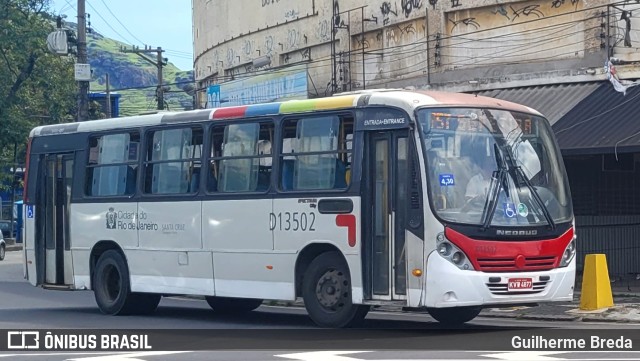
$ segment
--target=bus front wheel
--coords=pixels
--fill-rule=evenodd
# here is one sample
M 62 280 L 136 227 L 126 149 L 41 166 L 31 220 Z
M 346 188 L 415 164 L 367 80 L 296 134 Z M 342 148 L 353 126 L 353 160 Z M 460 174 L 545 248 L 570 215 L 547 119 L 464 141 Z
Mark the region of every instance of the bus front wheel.
M 219 297 L 215 297 L 207 296 L 205 298 L 210 307 L 216 312 L 218 313 L 237 314 L 250 312 L 258 308 L 262 303 L 263 299 L 251 299 L 237 298 Z
M 114 250 L 108 250 L 101 255 L 97 263 L 95 268 L 93 288 L 97 305 L 102 312 L 109 315 L 148 314 L 155 311 L 161 299 L 161 295 L 156 294 L 136 293 L 132 293 L 130 289 L 129 271 L 124 258 L 120 253 Z
M 477 317 L 481 310 L 481 307 L 453 307 L 449 308 L 428 308 L 427 310 L 430 315 L 436 320 L 442 324 L 447 325 L 460 325 L 470 321 Z
M 352 304 L 352 291 L 349 270 L 342 258 L 337 252 L 326 252 L 315 258 L 309 266 L 303 277 L 302 293 L 306 310 L 313 321 L 320 326 L 337 328 L 355 326 L 365 318 L 370 306 Z

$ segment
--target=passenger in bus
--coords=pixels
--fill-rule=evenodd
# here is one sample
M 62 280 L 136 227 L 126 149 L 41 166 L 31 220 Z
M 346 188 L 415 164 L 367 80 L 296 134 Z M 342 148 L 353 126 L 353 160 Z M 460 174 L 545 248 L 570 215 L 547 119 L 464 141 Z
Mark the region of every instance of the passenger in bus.
M 474 161 L 472 166 L 475 168 L 475 175 L 470 178 L 467 184 L 465 194 L 465 200 L 469 201 L 475 198 L 486 198 L 495 166 L 495 162 L 491 162 L 491 157 L 482 152 L 474 154 Z

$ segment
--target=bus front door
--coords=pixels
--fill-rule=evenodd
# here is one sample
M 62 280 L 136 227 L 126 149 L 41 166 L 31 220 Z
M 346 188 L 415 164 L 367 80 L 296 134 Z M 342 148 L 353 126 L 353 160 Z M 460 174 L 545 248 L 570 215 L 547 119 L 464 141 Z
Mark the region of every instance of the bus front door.
M 383 300 L 402 300 L 407 298 L 405 239 L 405 226 L 408 183 L 409 179 L 408 146 L 408 131 L 404 129 L 373 132 L 367 132 L 368 147 L 365 170 L 363 177 L 367 185 L 364 189 L 364 209 L 368 222 L 364 222 L 365 245 L 365 294 L 367 298 Z
M 44 259 L 44 267 L 38 269 L 44 269 L 44 275 L 40 275 L 39 279 L 44 280 L 44 286 L 70 287 L 73 283 L 72 259 L 71 255 L 69 233 L 69 210 L 72 186 L 73 154 L 67 153 L 63 154 L 49 154 L 45 156 L 44 169 L 44 184 L 37 190 L 41 193 L 37 209 L 42 210 L 40 214 L 41 223 L 38 227 L 42 233 L 39 239 L 44 241 L 44 247 L 40 246 L 45 251 L 42 255 Z

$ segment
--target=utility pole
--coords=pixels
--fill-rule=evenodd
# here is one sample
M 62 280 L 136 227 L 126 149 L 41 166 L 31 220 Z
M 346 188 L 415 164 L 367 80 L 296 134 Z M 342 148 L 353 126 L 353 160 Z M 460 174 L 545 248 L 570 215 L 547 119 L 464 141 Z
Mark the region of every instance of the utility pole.
M 153 48 L 145 46 L 145 49 L 139 49 L 137 46 L 130 50 L 125 48 L 121 48 L 121 52 L 126 53 L 135 53 L 143 59 L 147 61 L 157 67 L 158 76 L 157 97 L 157 110 L 164 110 L 164 99 L 163 76 L 163 68 L 167 63 L 167 59 L 162 57 L 162 53 L 164 52 L 161 47 Z M 148 54 L 149 53 L 157 53 L 156 59 L 155 61 L 144 54 Z
M 85 0 L 78 0 L 77 3 L 78 28 L 77 43 L 77 64 L 82 65 L 88 64 L 86 33 L 86 23 Z M 81 122 L 89 119 L 88 112 L 88 107 L 89 103 L 88 99 L 89 81 L 82 80 L 78 80 L 78 86 L 79 90 L 78 99 L 78 118 L 77 120 Z
M 111 105 L 110 88 L 109 73 L 106 73 L 106 116 L 108 118 L 112 118 Z

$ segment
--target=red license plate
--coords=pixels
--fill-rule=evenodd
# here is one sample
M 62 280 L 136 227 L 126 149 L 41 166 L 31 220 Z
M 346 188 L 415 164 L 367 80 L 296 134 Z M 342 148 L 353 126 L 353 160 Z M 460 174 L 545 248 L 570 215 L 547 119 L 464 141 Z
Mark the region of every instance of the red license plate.
M 533 288 L 532 278 L 509 278 L 508 281 L 508 291 L 523 290 L 532 290 Z

